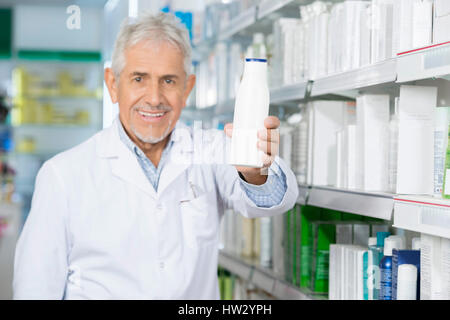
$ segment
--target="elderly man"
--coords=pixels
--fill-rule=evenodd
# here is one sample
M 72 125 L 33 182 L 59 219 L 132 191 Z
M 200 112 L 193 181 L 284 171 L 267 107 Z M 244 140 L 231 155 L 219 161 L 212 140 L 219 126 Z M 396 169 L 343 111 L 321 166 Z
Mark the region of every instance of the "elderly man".
M 274 153 L 278 146 L 278 136 L 273 133 L 280 123 L 276 117 L 268 117 L 265 122 L 266 130 L 259 132 L 259 147 L 265 154 L 266 175 L 256 168 L 234 167 L 226 164 L 226 135 L 219 130 L 205 131 L 192 129 L 177 122 L 195 82 L 195 76 L 189 73 L 191 51 L 187 32 L 172 15 L 162 13 L 155 16 L 143 14 L 133 23 L 126 21 L 122 24 L 114 49 L 111 69 L 105 69 L 105 80 L 113 102 L 119 104 L 119 116 L 110 127 L 98 133 L 85 142 L 46 161 L 38 173 L 31 209 L 16 249 L 14 282 L 14 299 L 219 299 L 217 275 L 219 224 L 225 208 L 229 208 L 247 217 L 253 218 L 281 214 L 294 206 L 298 193 L 295 177 L 289 168 Z M 231 137 L 232 125 L 228 124 L 224 129 Z

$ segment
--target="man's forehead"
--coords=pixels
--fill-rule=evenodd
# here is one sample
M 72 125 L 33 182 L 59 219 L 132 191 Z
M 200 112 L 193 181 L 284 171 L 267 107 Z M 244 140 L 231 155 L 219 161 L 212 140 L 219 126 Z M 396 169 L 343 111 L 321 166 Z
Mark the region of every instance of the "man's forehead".
M 150 52 L 158 54 L 162 51 L 166 54 L 175 55 L 173 56 L 178 56 L 183 60 L 183 56 L 181 51 L 176 45 L 171 42 L 167 40 L 156 40 L 150 39 L 148 40 L 143 40 L 131 46 L 126 49 L 127 52 L 139 52 L 146 53 Z
M 183 57 L 179 49 L 174 45 L 166 41 L 144 41 L 146 42 L 141 42 L 126 49 L 126 65 L 132 69 L 131 72 L 148 72 L 148 70 L 143 70 L 151 64 L 153 68 L 164 69 L 169 73 L 176 74 L 180 68 L 179 72 L 183 71 L 184 63 Z

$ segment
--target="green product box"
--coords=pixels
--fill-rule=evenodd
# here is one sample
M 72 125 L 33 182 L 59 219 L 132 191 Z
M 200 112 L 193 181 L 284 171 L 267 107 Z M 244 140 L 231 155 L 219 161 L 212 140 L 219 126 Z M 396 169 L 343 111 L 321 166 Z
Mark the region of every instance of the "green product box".
M 364 221 L 364 219 L 365 217 L 360 215 L 343 212 L 341 212 L 341 221 Z
M 310 289 L 317 293 L 328 293 L 329 271 L 329 259 L 330 245 L 336 242 L 336 223 L 328 221 L 312 222 L 312 228 L 311 237 L 313 240 L 313 251 L 311 269 L 311 278 Z
M 292 244 L 291 237 L 292 239 L 291 228 L 291 223 L 292 209 L 288 211 L 287 211 L 285 215 L 284 214 L 285 220 L 285 228 L 283 244 L 284 254 L 284 258 L 285 280 L 290 283 L 291 283 L 292 279 L 292 265 L 291 252 Z
M 226 275 L 225 277 L 224 275 L 223 288 L 224 286 L 223 295 L 223 300 L 233 300 L 233 294 L 234 280 L 235 276 L 233 275 Z
M 219 285 L 220 299 L 223 300 L 224 300 L 224 276 L 225 270 L 223 268 L 219 267 L 218 270 L 218 279 Z
M 292 209 L 291 218 L 291 232 L 292 236 L 291 239 L 292 243 L 291 248 L 291 256 L 292 266 L 291 270 L 292 274 L 292 281 L 291 283 L 295 285 L 297 282 L 297 272 L 296 274 L 297 269 L 296 256 L 297 256 L 296 252 L 297 248 L 297 209 L 294 205 L 294 208 Z
M 310 235 L 312 231 L 312 222 L 320 220 L 321 214 L 322 209 L 320 208 L 309 206 L 300 206 L 299 210 L 300 214 L 300 250 L 299 259 L 300 267 L 299 265 L 300 273 L 300 288 L 309 288 L 310 286 L 311 275 L 310 271 L 311 271 L 312 243 L 312 239 L 313 239 Z
M 382 219 L 376 218 L 365 216 L 363 216 L 363 221 L 370 223 L 382 223 L 383 221 Z
M 449 137 L 446 150 L 445 157 L 444 177 L 444 181 L 442 191 L 442 197 L 445 199 L 450 199 L 450 127 L 449 125 L 448 133 L 448 137 Z
M 296 244 L 295 248 L 296 276 L 296 281 L 294 285 L 298 287 L 300 286 L 301 272 L 301 238 L 301 213 L 300 206 L 296 204 Z
M 341 221 L 342 219 L 342 212 L 335 210 L 327 209 L 323 208 L 321 211 L 320 221 Z

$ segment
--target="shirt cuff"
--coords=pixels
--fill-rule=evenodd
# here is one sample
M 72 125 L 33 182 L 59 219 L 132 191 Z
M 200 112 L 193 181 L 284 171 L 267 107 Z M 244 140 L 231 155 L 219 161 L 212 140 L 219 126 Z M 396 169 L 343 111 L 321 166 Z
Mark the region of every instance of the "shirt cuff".
M 256 185 L 250 184 L 243 180 L 240 174 L 239 174 L 241 186 L 244 190 L 249 198 L 253 203 L 259 207 L 271 207 L 280 204 L 286 192 L 287 188 L 286 177 L 284 173 L 276 162 L 273 162 L 268 171 L 268 177 L 265 183 L 261 185 Z

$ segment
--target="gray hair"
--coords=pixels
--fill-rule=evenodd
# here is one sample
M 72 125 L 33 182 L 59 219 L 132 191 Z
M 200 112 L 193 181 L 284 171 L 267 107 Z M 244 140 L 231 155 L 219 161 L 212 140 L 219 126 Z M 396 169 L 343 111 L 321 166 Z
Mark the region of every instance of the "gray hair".
M 172 14 L 162 12 L 154 15 L 147 11 L 139 15 L 138 18 L 127 18 L 122 22 L 114 47 L 112 58 L 112 69 L 118 82 L 121 73 L 125 66 L 125 55 L 124 51 L 128 48 L 144 40 L 166 41 L 178 48 L 184 57 L 184 69 L 186 75 L 190 75 L 191 65 L 191 49 L 188 30 L 181 23 L 179 19 Z

